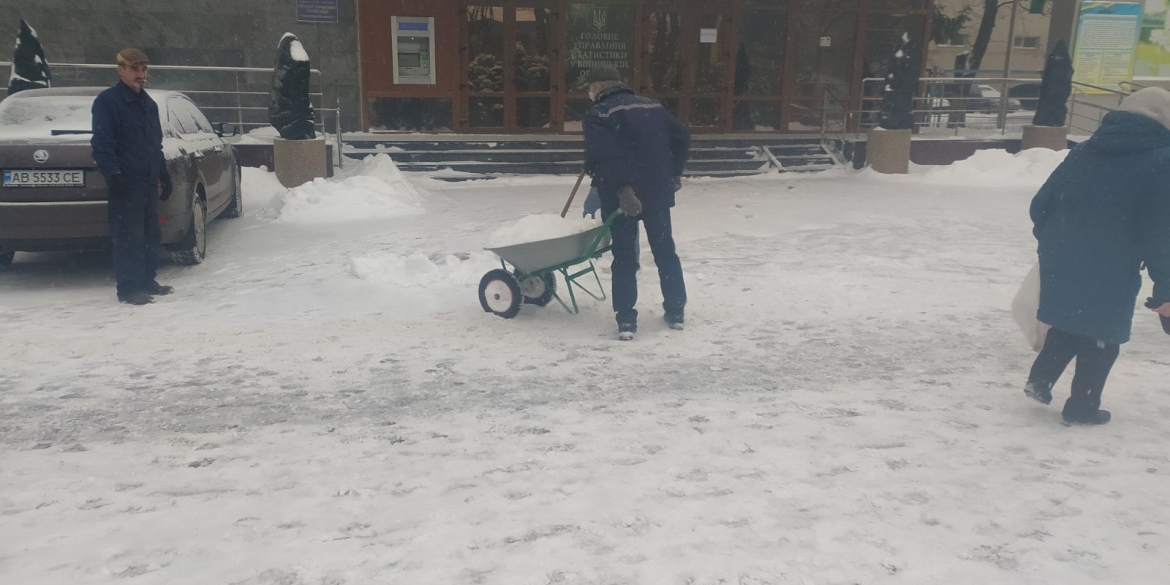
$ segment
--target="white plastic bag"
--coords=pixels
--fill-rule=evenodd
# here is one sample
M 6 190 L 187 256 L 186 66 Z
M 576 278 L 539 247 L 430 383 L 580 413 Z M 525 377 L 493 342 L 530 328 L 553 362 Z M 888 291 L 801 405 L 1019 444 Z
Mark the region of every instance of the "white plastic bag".
M 1015 321 L 1023 333 L 1026 340 L 1036 352 L 1042 351 L 1050 326 L 1039 321 L 1037 316 L 1039 308 L 1040 296 L 1040 284 L 1039 267 L 1038 262 L 1029 272 L 1023 282 L 1012 303 L 1012 313 Z

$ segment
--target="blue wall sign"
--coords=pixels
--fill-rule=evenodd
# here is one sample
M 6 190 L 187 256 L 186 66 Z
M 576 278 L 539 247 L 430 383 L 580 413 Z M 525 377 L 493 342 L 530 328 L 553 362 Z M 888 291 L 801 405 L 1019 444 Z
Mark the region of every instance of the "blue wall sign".
M 338 17 L 338 0 L 297 0 L 297 21 L 305 23 L 318 23 L 335 24 L 339 22 Z

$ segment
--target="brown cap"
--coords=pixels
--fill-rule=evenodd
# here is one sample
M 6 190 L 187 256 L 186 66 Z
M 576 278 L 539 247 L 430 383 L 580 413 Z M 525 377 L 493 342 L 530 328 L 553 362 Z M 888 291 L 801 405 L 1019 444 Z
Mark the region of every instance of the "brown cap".
M 118 65 L 128 64 L 130 65 L 142 63 L 150 63 L 149 59 L 144 52 L 136 48 L 127 48 L 118 53 L 117 58 Z

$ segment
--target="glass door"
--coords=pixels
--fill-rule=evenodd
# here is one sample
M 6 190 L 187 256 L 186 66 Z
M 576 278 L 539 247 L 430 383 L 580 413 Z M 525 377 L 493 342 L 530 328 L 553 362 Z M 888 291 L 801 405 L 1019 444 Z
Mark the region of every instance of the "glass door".
M 698 6 L 654 5 L 647 7 L 644 19 L 644 42 L 642 76 L 639 91 L 662 102 L 664 106 L 695 130 L 721 131 L 725 126 L 730 114 L 730 63 L 733 58 L 729 8 Z
M 464 116 L 460 123 L 464 130 L 475 132 L 538 133 L 560 131 L 560 123 L 555 109 L 560 93 L 560 86 L 553 81 L 558 78 L 560 53 L 555 42 L 558 16 L 552 5 L 543 5 L 537 0 L 498 0 L 496 5 L 468 4 L 463 9 L 463 44 L 460 48 L 467 76 L 461 87 Z
M 826 92 L 834 100 L 850 100 L 855 80 L 856 57 L 855 53 L 858 19 L 857 11 L 844 9 L 856 5 L 856 0 L 831 0 L 831 4 L 840 5 L 843 9 L 808 9 L 791 12 L 792 22 L 788 49 L 791 87 L 786 93 L 791 97 L 785 112 L 786 130 L 793 132 L 820 132 L 822 125 L 822 107 Z M 802 0 L 815 6 L 814 0 Z

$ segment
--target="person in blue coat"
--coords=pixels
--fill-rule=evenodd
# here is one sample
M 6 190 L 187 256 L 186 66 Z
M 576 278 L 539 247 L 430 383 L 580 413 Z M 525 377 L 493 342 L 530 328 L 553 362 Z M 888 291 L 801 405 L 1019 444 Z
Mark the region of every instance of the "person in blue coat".
M 119 82 L 99 94 L 92 105 L 92 155 L 108 185 L 108 215 L 118 300 L 125 303 L 143 305 L 153 301 L 152 295 L 166 295 L 174 291 L 172 287 L 160 285 L 155 279 L 157 274 L 157 256 L 161 241 L 157 201 L 169 197 L 171 184 L 162 148 L 162 132 L 158 106 L 144 89 L 148 76 L 149 59 L 141 50 L 129 48 L 117 54 Z
M 1035 196 L 1030 209 L 1039 255 L 1041 286 L 1038 319 L 1052 327 L 1032 368 L 1025 390 L 1026 395 L 1047 405 L 1052 401 L 1052 387 L 1075 357 L 1077 369 L 1061 416 L 1066 424 L 1107 424 L 1111 413 L 1099 408 L 1106 380 L 1120 352 L 1120 345 L 1129 341 L 1137 296 L 1142 284 L 1141 270 L 1144 265 L 1155 285 L 1150 306 L 1161 315 L 1170 315 L 1170 92 L 1160 88 L 1146 88 L 1126 98 L 1117 111 L 1107 114 L 1093 137 L 1073 149 Z
M 672 329 L 683 329 L 687 298 L 683 273 L 672 234 L 671 211 L 689 153 L 690 137 L 685 127 L 657 101 L 637 95 L 623 83 L 616 68 L 605 66 L 590 70 L 583 80 L 594 103 L 583 119 L 586 157 L 591 166 L 603 217 L 608 217 L 620 208 L 623 213 L 611 225 L 613 239 L 612 296 L 620 340 L 631 340 L 637 330 L 637 222 L 641 220 L 657 266 L 663 298 L 664 319 Z

